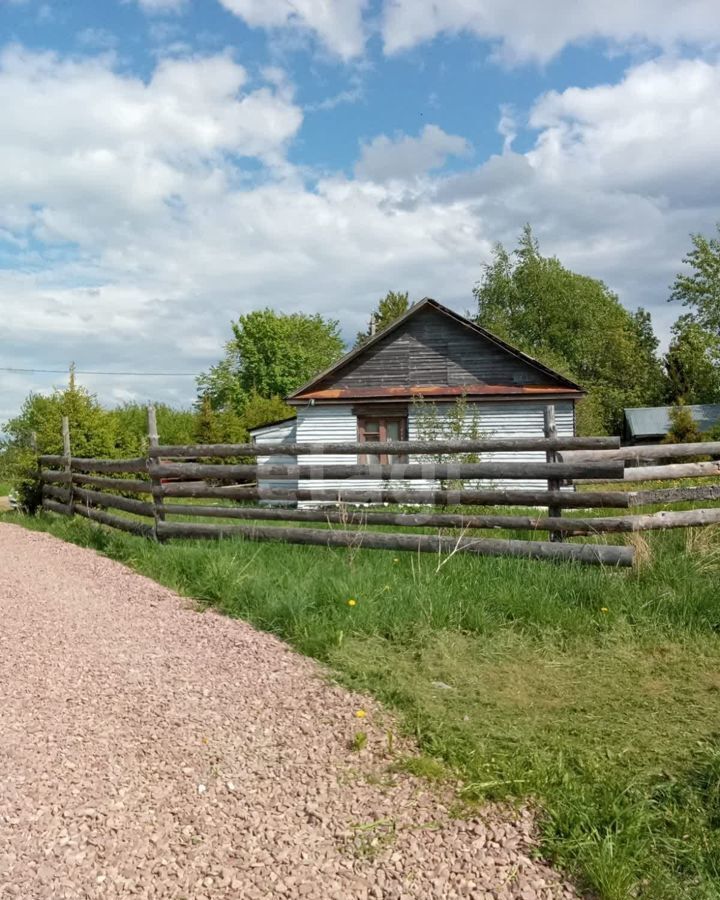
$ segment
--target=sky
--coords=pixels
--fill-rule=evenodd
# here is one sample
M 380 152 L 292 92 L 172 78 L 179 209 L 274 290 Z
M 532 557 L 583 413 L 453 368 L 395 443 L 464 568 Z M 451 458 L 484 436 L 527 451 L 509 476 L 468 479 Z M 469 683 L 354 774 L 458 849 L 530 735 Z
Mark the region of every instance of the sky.
M 16 413 L 28 391 L 47 391 L 66 380 L 62 373 L 12 370 L 66 370 L 72 360 L 82 374 L 77 378 L 107 404 L 153 399 L 187 407 L 195 397 L 194 377 L 219 359 L 233 319 L 255 308 L 315 312 L 338 319 L 348 340 L 367 323 L 371 309 L 388 290 L 409 291 L 412 301 L 429 295 L 463 313 L 473 309 L 472 290 L 498 241 L 512 248 L 525 222 L 531 222 L 544 254 L 555 254 L 571 269 L 602 279 L 629 309 L 646 306 L 663 341 L 681 308 L 667 303 L 669 287 L 689 248 L 691 232 L 711 233 L 720 217 L 720 13 L 717 0 L 442 0 L 17 0 L 0 0 L 0 424 Z

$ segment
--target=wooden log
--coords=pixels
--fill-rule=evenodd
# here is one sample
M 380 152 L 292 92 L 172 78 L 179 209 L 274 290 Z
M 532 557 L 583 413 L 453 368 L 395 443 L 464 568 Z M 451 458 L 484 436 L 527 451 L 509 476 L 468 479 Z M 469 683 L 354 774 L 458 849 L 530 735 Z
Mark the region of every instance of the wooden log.
M 556 439 L 557 435 L 555 407 L 552 403 L 544 408 L 544 432 L 546 439 L 551 440 Z M 547 485 L 549 491 L 557 491 L 561 488 L 560 476 L 557 467 L 552 476 L 548 478 Z M 556 450 L 547 450 L 546 455 L 546 462 L 555 466 L 563 465 L 558 460 L 558 454 Z M 548 518 L 562 518 L 562 507 L 551 506 L 548 510 Z M 559 542 L 563 540 L 562 530 L 555 530 L 550 533 L 550 542 Z M 563 476 L 572 478 L 576 476 Z
M 314 480 L 363 479 L 393 480 L 397 481 L 411 479 L 434 480 L 491 479 L 545 480 L 551 477 L 558 488 L 561 479 L 567 480 L 579 477 L 620 478 L 623 470 L 624 462 L 570 464 L 537 462 L 513 462 L 445 463 L 342 464 L 326 465 L 263 464 L 221 465 L 190 463 L 152 464 L 151 471 L 154 477 L 199 480 L 233 481 L 271 479 Z
M 623 460 L 638 464 L 645 460 L 684 458 L 695 456 L 720 456 L 720 441 L 674 444 L 664 444 L 633 446 L 628 446 L 617 449 L 569 450 L 562 450 L 560 454 L 564 462 L 572 462 L 610 460 Z
M 633 547 L 598 544 L 556 544 L 548 542 L 524 541 L 415 534 L 407 534 L 263 526 L 193 524 L 164 522 L 158 524 L 162 537 L 207 538 L 242 537 L 247 540 L 266 541 L 334 547 L 345 547 L 453 554 L 459 552 L 488 556 L 508 556 L 533 559 L 556 560 L 572 560 L 586 563 L 619 566 L 631 566 L 633 561 Z
M 678 464 L 671 464 L 655 466 L 636 466 L 625 468 L 622 480 L 626 482 L 638 482 L 656 480 L 671 480 L 685 478 L 699 478 L 720 476 L 720 461 L 703 462 Z M 575 484 L 604 483 L 609 479 L 596 478 L 588 479 L 577 479 L 573 479 Z
M 683 511 L 665 511 L 642 515 L 583 518 L 568 517 L 560 518 L 524 516 L 392 513 L 386 512 L 378 513 L 356 508 L 344 510 L 306 510 L 274 508 L 203 506 L 167 504 L 165 508 L 168 515 L 174 515 L 265 521 L 316 522 L 354 526 L 390 525 L 404 527 L 420 527 L 525 531 L 555 531 L 574 536 L 608 533 L 619 533 L 707 525 L 720 523 L 720 508 Z
M 42 489 L 42 496 L 56 500 L 64 504 L 69 505 L 71 501 L 73 492 L 68 488 L 57 487 L 51 484 L 43 484 Z
M 72 462 L 71 455 L 71 448 L 70 439 L 69 420 L 69 416 L 62 416 L 62 437 L 63 441 L 64 471 L 69 477 L 69 487 L 70 497 L 69 501 L 70 513 L 72 516 L 73 502 Z
M 628 492 L 631 498 L 630 506 L 642 506 L 678 502 L 694 502 L 712 500 L 720 500 L 720 485 L 709 485 L 696 487 L 660 489 L 634 492 Z
M 77 484 L 93 488 L 116 490 L 131 493 L 145 493 L 150 494 L 152 490 L 151 482 L 133 479 L 119 479 L 73 473 L 73 481 Z
M 616 437 L 559 437 L 553 441 L 535 437 L 494 438 L 475 440 L 412 441 L 373 443 L 372 450 L 377 453 L 406 454 L 462 453 L 560 450 L 565 449 L 612 449 L 620 446 L 620 439 Z M 317 443 L 276 444 L 225 444 L 161 445 L 150 448 L 149 455 L 153 458 L 195 458 L 288 455 L 294 456 L 306 454 L 318 455 L 329 454 L 338 455 L 347 454 L 356 455 L 368 452 L 368 443 L 354 442 L 323 442 Z
M 75 488 L 75 497 L 87 504 L 108 508 L 121 510 L 139 515 L 154 518 L 154 505 L 150 503 L 134 499 L 79 488 Z
M 146 460 L 142 458 L 116 460 L 84 458 L 73 458 L 71 462 L 72 471 L 87 472 L 110 473 L 146 473 Z
M 153 526 L 151 525 L 113 515 L 102 510 L 80 504 L 76 506 L 76 513 L 86 518 L 104 525 L 120 530 L 145 537 L 153 537 Z
M 443 490 L 345 489 L 283 489 L 250 487 L 246 486 L 217 488 L 201 484 L 168 483 L 161 486 L 164 497 L 188 497 L 288 501 L 304 501 L 330 503 L 381 503 L 441 506 L 454 505 L 503 506 L 561 506 L 565 508 L 615 507 L 624 508 L 630 505 L 628 492 L 589 492 L 526 490 Z
M 58 502 L 49 498 L 45 498 L 42 502 L 43 509 L 49 511 L 62 515 L 69 516 L 73 516 L 73 509 L 71 505 Z
M 159 464 L 149 456 L 145 464 L 152 483 L 152 496 L 154 523 L 153 534 L 155 539 L 159 541 L 158 523 L 165 520 L 164 503 L 161 481 L 161 477 L 158 472 Z M 147 408 L 148 443 L 148 452 L 159 445 L 159 441 L 155 406 L 150 403 Z
M 57 483 L 70 484 L 72 480 L 72 473 L 68 471 L 50 470 L 41 470 L 40 475 L 41 482 L 50 483 Z

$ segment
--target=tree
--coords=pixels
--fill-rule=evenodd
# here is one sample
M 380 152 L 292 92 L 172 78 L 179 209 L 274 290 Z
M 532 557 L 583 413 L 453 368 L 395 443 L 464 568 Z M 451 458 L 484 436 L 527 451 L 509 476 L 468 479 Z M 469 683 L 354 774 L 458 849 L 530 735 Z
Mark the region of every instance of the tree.
M 601 281 L 569 271 L 556 257 L 543 257 L 530 227 L 526 225 L 515 251 L 510 253 L 499 243 L 473 292 L 478 304 L 478 323 L 588 389 L 588 398 L 579 405 L 577 426 L 582 433 L 601 432 L 620 433 L 624 407 L 653 405 L 662 399 L 663 382 L 662 367 L 656 353 L 657 344 L 649 313 L 641 309 L 632 314 L 622 306 L 617 296 Z
M 39 454 L 63 454 L 62 421 L 64 415 L 69 419 L 72 455 L 79 457 L 112 457 L 115 453 L 117 432 L 114 424 L 94 396 L 85 389 L 76 385 L 73 367 L 71 368 L 68 388 L 57 389 L 50 395 L 30 394 L 24 402 L 18 415 L 5 424 L 4 456 L 7 469 L 22 506 L 31 513 L 39 507 L 41 499 L 37 460 Z
M 720 222 L 716 227 L 719 237 L 707 238 L 699 234 L 691 234 L 693 249 L 683 258 L 683 262 L 692 268 L 691 273 L 680 273 L 676 276 L 671 292 L 670 301 L 679 300 L 691 310 L 691 318 L 700 326 L 716 335 L 720 335 Z
M 699 404 L 720 402 L 720 338 L 701 326 L 690 315 L 680 316 L 672 329 L 672 339 L 664 361 L 667 382 L 668 398 L 673 403 Z
M 670 428 L 662 443 L 697 443 L 703 441 L 703 436 L 700 430 L 697 422 L 692 415 L 691 411 L 684 405 L 680 404 L 673 406 L 670 412 Z
M 148 416 L 146 403 L 128 402 L 118 407 L 105 411 L 116 433 L 115 455 L 120 457 L 144 455 L 148 445 Z M 154 402 L 159 439 L 161 444 L 188 444 L 193 442 L 196 426 L 196 414 L 191 410 L 174 408 L 164 403 Z
M 299 313 L 283 314 L 266 309 L 240 316 L 232 325 L 233 338 L 226 344 L 224 358 L 198 379 L 199 396 L 207 395 L 215 410 L 231 408 L 241 415 L 250 395 L 254 393 L 266 398 L 285 396 L 337 360 L 344 350 L 337 320 L 325 320 L 322 316 Z
M 355 344 L 356 348 L 365 343 L 374 333 L 382 331 L 409 309 L 409 292 L 399 292 L 389 291 L 378 303 L 376 310 L 371 315 L 372 326 L 366 331 L 358 332 Z

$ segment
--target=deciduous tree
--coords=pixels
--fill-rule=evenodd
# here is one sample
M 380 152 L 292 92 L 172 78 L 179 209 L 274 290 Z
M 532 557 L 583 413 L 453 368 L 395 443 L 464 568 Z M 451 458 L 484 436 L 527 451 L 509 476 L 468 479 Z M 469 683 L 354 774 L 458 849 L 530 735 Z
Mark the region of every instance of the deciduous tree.
M 357 348 L 365 343 L 374 333 L 382 331 L 409 309 L 409 292 L 399 292 L 389 291 L 378 303 L 377 307 L 371 315 L 372 326 L 366 331 L 358 332 L 355 344 Z
M 589 389 L 588 399 L 580 404 L 578 425 L 581 432 L 620 432 L 623 407 L 653 405 L 662 399 L 663 386 L 662 369 L 656 353 L 657 344 L 649 314 L 644 309 L 630 314 L 602 281 L 570 271 L 556 257 L 543 257 L 530 227 L 526 226 L 515 251 L 509 252 L 501 245 L 496 246 L 494 254 L 474 292 L 478 305 L 477 319 L 480 324 Z
M 232 408 L 240 415 L 252 393 L 266 398 L 284 397 L 338 359 L 344 350 L 337 320 L 325 320 L 322 316 L 299 313 L 283 314 L 266 309 L 240 316 L 232 325 L 233 338 L 226 344 L 224 358 L 198 379 L 199 394 L 208 396 L 214 409 Z

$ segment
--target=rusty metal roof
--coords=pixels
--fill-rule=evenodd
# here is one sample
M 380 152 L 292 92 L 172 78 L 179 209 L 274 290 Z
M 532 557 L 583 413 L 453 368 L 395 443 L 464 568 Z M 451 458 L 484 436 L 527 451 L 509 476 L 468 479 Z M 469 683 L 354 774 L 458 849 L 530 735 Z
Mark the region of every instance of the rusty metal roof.
M 470 397 L 582 395 L 583 391 L 578 388 L 545 386 L 541 385 L 501 385 L 475 384 L 458 386 L 432 385 L 422 385 L 383 387 L 351 388 L 332 388 L 307 391 L 293 395 L 291 402 L 296 401 L 319 400 L 389 399 L 408 399 L 426 397 L 440 398 L 465 396 Z

